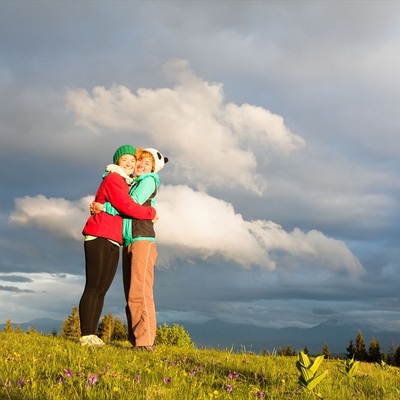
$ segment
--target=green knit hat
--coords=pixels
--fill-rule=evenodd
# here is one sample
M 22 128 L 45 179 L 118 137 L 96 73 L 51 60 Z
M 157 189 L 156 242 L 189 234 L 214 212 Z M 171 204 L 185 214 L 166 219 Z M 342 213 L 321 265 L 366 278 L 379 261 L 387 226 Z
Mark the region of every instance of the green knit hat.
M 113 163 L 116 165 L 119 159 L 119 158 L 126 154 L 129 154 L 135 156 L 136 148 L 131 145 L 124 145 L 120 147 L 119 147 L 114 154 L 113 159 Z

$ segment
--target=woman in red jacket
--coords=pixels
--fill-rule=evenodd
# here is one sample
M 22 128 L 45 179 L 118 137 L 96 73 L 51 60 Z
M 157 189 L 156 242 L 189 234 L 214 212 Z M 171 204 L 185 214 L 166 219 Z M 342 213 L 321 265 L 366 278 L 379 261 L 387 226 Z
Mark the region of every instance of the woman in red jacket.
M 114 278 L 118 264 L 119 254 L 119 248 L 122 243 L 122 219 L 119 215 L 113 216 L 106 213 L 90 215 L 83 230 L 85 256 L 86 284 L 79 306 L 79 311 L 81 332 L 80 345 L 85 346 L 103 346 L 104 342 L 96 336 L 97 329 L 104 302 L 104 298 Z M 109 202 L 123 215 L 142 220 L 153 220 L 156 216 L 155 208 L 141 206 L 133 201 L 129 194 L 129 184 L 133 182 L 131 176 L 134 171 L 136 161 L 135 156 L 135 148 L 130 145 L 125 145 L 118 148 L 113 157 L 113 164 L 107 166 L 102 182 L 95 196 L 95 201 L 101 203 Z

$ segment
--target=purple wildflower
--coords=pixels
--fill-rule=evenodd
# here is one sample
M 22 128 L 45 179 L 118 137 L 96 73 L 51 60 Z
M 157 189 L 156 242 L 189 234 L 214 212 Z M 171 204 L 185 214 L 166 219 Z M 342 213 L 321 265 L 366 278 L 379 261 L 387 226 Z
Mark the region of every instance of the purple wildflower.
M 87 385 L 88 387 L 92 387 L 98 380 L 98 376 L 95 374 L 91 374 L 88 381 Z
M 65 376 L 68 378 L 72 377 L 73 375 L 72 371 L 69 369 L 64 369 L 65 373 Z
M 235 371 L 233 373 L 229 373 L 228 375 L 228 379 L 231 380 L 240 378 L 239 377 L 239 373 Z
M 171 383 L 172 379 L 171 377 L 164 377 L 164 379 L 163 379 L 165 384 L 167 384 Z
M 137 383 L 138 382 L 139 383 L 141 379 L 140 375 L 137 375 L 135 379 Z
M 19 388 L 22 388 L 25 384 L 24 380 L 22 379 L 18 379 L 17 383 Z
M 232 393 L 234 389 L 232 385 L 229 384 L 228 386 L 227 384 L 225 388 L 228 393 Z
M 192 377 L 197 373 L 202 371 L 203 367 L 203 365 L 198 365 L 195 369 L 190 372 L 189 371 L 189 376 Z
M 266 393 L 265 391 L 261 391 L 260 393 L 260 391 L 256 391 L 255 394 L 257 398 L 264 398 L 266 397 Z

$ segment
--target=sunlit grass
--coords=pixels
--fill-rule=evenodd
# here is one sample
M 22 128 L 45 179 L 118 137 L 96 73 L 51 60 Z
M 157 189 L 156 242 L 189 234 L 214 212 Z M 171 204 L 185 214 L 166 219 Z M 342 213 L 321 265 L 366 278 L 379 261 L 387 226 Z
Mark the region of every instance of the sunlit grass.
M 312 392 L 298 384 L 299 372 L 296 368 L 297 357 L 285 357 L 273 355 L 264 356 L 251 353 L 235 353 L 228 351 L 158 346 L 154 353 L 132 351 L 121 343 L 110 344 L 102 348 L 84 348 L 73 342 L 56 337 L 20 333 L 0 333 L 1 358 L 0 371 L 0 399 L 7 399 L 166 399 L 170 400 L 185 399 L 301 399 L 320 398 L 344 400 L 349 399 L 400 399 L 400 374 L 398 368 L 365 363 L 361 363 L 355 376 L 351 378 L 345 374 L 343 362 L 336 360 L 323 361 L 317 372 L 329 371 L 326 376 Z

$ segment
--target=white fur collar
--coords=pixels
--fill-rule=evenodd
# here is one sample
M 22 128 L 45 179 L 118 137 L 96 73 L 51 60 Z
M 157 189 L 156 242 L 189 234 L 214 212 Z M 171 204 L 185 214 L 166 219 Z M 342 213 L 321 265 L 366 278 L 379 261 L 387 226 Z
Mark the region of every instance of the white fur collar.
M 125 179 L 128 185 L 132 184 L 132 183 L 134 179 L 126 174 L 123 170 L 122 168 L 115 164 L 110 164 L 106 166 L 105 171 L 108 172 L 115 172 L 117 173 Z

